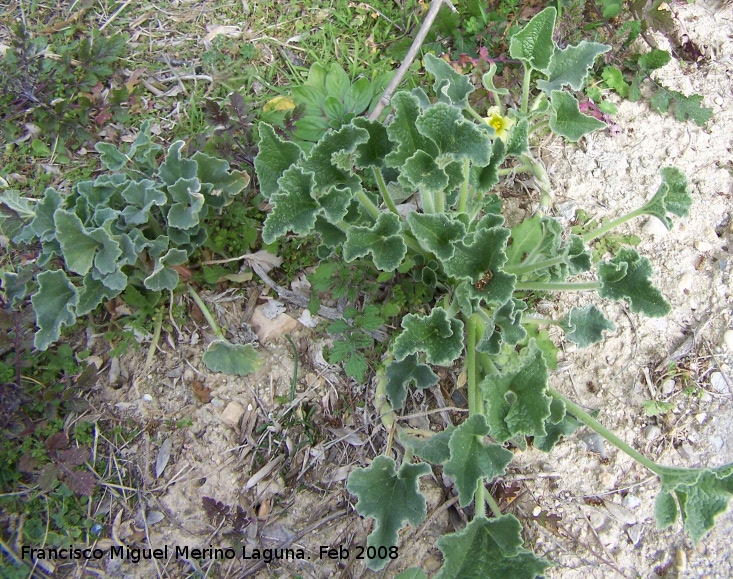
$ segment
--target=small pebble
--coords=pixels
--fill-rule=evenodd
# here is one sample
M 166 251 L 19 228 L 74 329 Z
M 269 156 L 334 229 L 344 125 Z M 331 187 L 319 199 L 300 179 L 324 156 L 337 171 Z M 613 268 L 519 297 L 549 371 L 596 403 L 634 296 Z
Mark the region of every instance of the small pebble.
M 658 219 L 654 217 L 650 217 L 647 221 L 642 228 L 642 230 L 645 234 L 660 237 L 665 236 L 668 232 L 666 226 Z
M 223 424 L 232 428 L 237 428 L 240 420 L 245 411 L 241 404 L 237 402 L 230 402 L 220 415 L 220 419 Z
M 733 354 L 733 330 L 728 330 L 724 333 L 723 337 L 723 341 L 729 352 L 729 353 Z
M 711 385 L 715 391 L 722 393 L 729 393 L 729 388 L 725 376 L 720 372 L 716 371 L 711 374 L 709 379 Z
M 641 504 L 641 500 L 636 496 L 631 494 L 627 494 L 623 499 L 622 504 L 628 509 L 634 509 L 638 508 Z
M 142 398 L 144 402 L 151 402 L 153 401 L 153 397 L 149 394 L 147 393 L 143 395 Z
M 658 438 L 661 434 L 661 430 L 658 426 L 654 425 L 648 425 L 644 430 L 643 435 L 646 442 L 651 442 Z
M 675 389 L 676 383 L 674 379 L 668 379 L 662 383 L 661 387 L 661 391 L 663 395 L 669 395 L 673 393 Z
M 630 526 L 625 530 L 633 545 L 637 546 L 640 544 L 642 531 L 643 530 L 643 526 L 639 524 L 634 525 Z
M 722 438 L 718 436 L 711 436 L 709 439 L 710 444 L 717 450 L 721 450 L 723 446 L 724 442 Z
M 706 421 L 708 417 L 707 413 L 703 412 L 702 412 L 695 415 L 695 419 L 698 424 L 702 425 Z
M 693 282 L 693 278 L 692 274 L 688 273 L 684 273 L 679 279 L 677 286 L 680 291 L 688 291 L 692 288 Z
M 704 241 L 696 241 L 694 244 L 695 249 L 696 249 L 701 252 L 708 252 L 712 250 L 713 248 L 712 244 L 708 242 Z

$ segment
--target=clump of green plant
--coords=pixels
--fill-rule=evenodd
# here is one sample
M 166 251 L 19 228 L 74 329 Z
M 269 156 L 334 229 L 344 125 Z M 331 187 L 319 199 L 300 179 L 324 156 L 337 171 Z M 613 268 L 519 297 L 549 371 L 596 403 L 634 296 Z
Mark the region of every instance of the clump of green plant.
M 117 34 L 106 37 L 96 32 L 87 37 L 68 41 L 60 35 L 54 36 L 51 42 L 42 37 L 32 37 L 21 23 L 13 29 L 12 44 L 0 61 L 0 108 L 4 111 L 0 123 L 0 129 L 8 141 L 19 138 L 19 131 L 29 122 L 37 127 L 39 143 L 51 144 L 56 136 L 69 145 L 79 144 L 89 137 L 89 124 L 103 125 L 118 113 L 124 114 L 120 105 L 129 101 L 131 95 L 126 85 L 110 86 L 110 81 L 125 54 L 127 40 L 126 36 Z
M 227 162 L 199 152 L 186 159 L 183 140 L 174 142 L 159 164 L 163 148 L 151 140 L 150 123 L 146 121 L 132 144 L 124 152 L 108 142 L 95 145 L 105 171 L 95 179 L 76 183 L 68 195 L 62 196 L 56 189 L 48 188 L 40 200 L 23 197 L 16 191 L 5 191 L 0 200 L 26 223 L 12 236 L 16 244 L 40 243 L 41 251 L 35 263 L 35 273 L 6 271 L 0 272 L 8 304 L 16 304 L 30 294 L 38 328 L 34 338 L 34 347 L 42 351 L 57 341 L 63 328 L 73 326 L 77 320 L 131 287 L 143 293 L 175 290 L 180 281 L 176 267 L 184 265 L 209 236 L 204 222 L 209 213 L 225 207 L 250 181 L 247 173 L 230 170 Z M 212 324 L 221 342 L 221 332 Z
M 399 466 L 388 452 L 350 475 L 347 488 L 358 497 L 357 512 L 376 520 L 368 541 L 368 567 L 379 570 L 397 555 L 398 531 L 406 524 L 418 525 L 426 516 L 426 503 L 417 482 L 437 464 L 454 480 L 461 507 L 474 503 L 475 517 L 463 530 L 442 537 L 438 543 L 446 561 L 437 577 L 536 577 L 551 564 L 523 547 L 520 520 L 501 511 L 485 484 L 503 475 L 514 454 L 503 444 L 525 447 L 527 436 L 545 452 L 583 423 L 659 476 L 662 484 L 654 512 L 660 528 L 673 524 L 681 513 L 685 529 L 695 543 L 713 526 L 715 516 L 725 509 L 733 489 L 733 464 L 717 468 L 679 469 L 656 464 L 633 449 L 568 398 L 548 386 L 549 342 L 536 332 L 538 325 L 555 324 L 564 330 L 566 338 L 583 347 L 597 342 L 615 325 L 594 305 L 573 308 L 559 320 L 529 315 L 527 292 L 593 291 L 605 299 L 626 301 L 632 311 L 654 317 L 665 316 L 671 307 L 651 282 L 651 263 L 633 248 L 621 247 L 611 259 L 593 265 L 588 244 L 638 215 L 652 215 L 671 228 L 671 215 L 686 216 L 692 202 L 684 175 L 674 167 L 662 168 L 659 190 L 642 207 L 580 235 L 563 235 L 562 225 L 552 217 L 537 214 L 510 228 L 505 225 L 500 200 L 489 192 L 497 183 L 500 166 L 510 157 L 519 157 L 525 167 L 540 174 L 529 154 L 529 135 L 543 126 L 573 141 L 605 124 L 580 112 L 577 100 L 565 87 L 581 91 L 595 58 L 610 47 L 587 42 L 561 49 L 553 42 L 556 9 L 547 7 L 511 38 L 510 55 L 525 68 L 518 109 L 505 110 L 506 91 L 493 86 L 491 70 L 482 80 L 498 107 L 485 117 L 467 104 L 473 85 L 443 61 L 427 54 L 424 63 L 434 79 L 435 102 L 420 88 L 396 93 L 391 102 L 393 118 L 386 125 L 358 117 L 325 135 L 309 150 L 284 140 L 266 123 L 259 126 L 260 150 L 254 162 L 262 192 L 273 206 L 261 233 L 266 244 L 293 231 L 296 235 L 318 234 L 323 248 L 348 264 L 361 259 L 387 275 L 412 262 L 412 282 L 430 287 L 436 298 L 404 317 L 376 380 L 375 407 L 384 424 L 407 450 Z M 403 427 L 396 414 L 404 405 L 409 387 L 426 388 L 439 382 L 431 366 L 452 366 L 461 360 L 467 377 L 469 416 L 463 423 L 439 433 Z M 536 77 L 539 94 L 530 106 L 531 88 Z M 412 197 L 415 205 L 401 204 Z
M 311 67 L 304 83 L 291 89 L 291 97 L 277 97 L 264 106 L 262 119 L 282 125 L 286 128 L 293 124 L 292 139 L 306 149 L 316 143 L 327 130 L 340 128 L 375 105 L 394 73 L 384 73 L 371 80 L 362 75 L 352 83 L 349 77 L 342 67 L 335 63 L 328 68 L 316 62 Z M 281 122 L 278 116 L 283 117 Z

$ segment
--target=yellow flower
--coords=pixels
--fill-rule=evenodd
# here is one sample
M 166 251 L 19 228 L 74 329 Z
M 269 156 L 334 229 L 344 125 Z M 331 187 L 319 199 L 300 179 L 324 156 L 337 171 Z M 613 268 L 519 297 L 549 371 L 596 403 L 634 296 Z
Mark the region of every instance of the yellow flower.
M 499 107 L 494 106 L 487 110 L 488 115 L 485 119 L 486 123 L 494 129 L 496 137 L 506 142 L 506 140 L 510 130 L 516 121 L 508 117 L 501 115 Z

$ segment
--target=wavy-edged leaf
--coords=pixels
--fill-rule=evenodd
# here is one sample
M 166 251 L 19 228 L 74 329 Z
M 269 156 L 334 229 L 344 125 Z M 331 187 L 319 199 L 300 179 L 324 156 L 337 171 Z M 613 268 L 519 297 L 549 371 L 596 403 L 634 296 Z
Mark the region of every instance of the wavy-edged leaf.
M 302 150 L 294 143 L 283 140 L 277 135 L 271 125 L 263 122 L 258 125 L 259 133 L 259 151 L 254 160 L 254 164 L 261 193 L 268 199 L 278 190 L 278 181 L 285 171 L 300 160 L 302 156 Z
M 419 132 L 416 126 L 416 121 L 421 111 L 420 101 L 416 96 L 401 90 L 395 94 L 390 103 L 395 116 L 386 128 L 390 140 L 396 148 L 386 156 L 385 161 L 388 167 L 401 168 L 407 160 L 420 150 L 435 158 L 439 152 L 436 144 Z
M 660 476 L 662 487 L 655 504 L 655 516 L 658 526 L 663 528 L 675 522 L 677 518 L 677 509 L 672 494 L 677 500 L 685 531 L 689 534 L 694 546 L 714 526 L 716 517 L 726 510 L 733 492 L 733 462 L 722 467 L 699 469 L 685 469 L 669 467 L 663 467 Z
M 363 169 L 369 167 L 380 168 L 384 166 L 385 158 L 392 150 L 393 146 L 389 139 L 386 127 L 382 123 L 361 117 L 357 117 L 352 122 L 355 126 L 368 132 L 369 136 L 367 141 L 356 146 L 354 162 L 355 167 Z
M 195 179 L 197 171 L 197 163 L 182 156 L 181 151 L 185 145 L 185 141 L 179 140 L 172 143 L 166 156 L 164 161 L 160 166 L 158 172 L 159 177 L 169 186 L 173 186 L 179 179 Z
M 582 308 L 573 307 L 570 311 L 559 323 L 565 332 L 567 338 L 582 348 L 587 347 L 592 344 L 599 342 L 603 339 L 603 331 L 613 331 L 617 328 L 614 323 L 606 318 L 600 310 L 594 304 L 589 304 Z
M 550 452 L 559 441 L 561 437 L 569 437 L 583 424 L 566 411 L 565 403 L 560 399 L 556 398 L 552 398 L 550 409 L 552 414 L 547 418 L 545 427 L 547 435 L 534 437 L 533 446 L 538 449 L 544 452 Z
M 314 178 L 313 173 L 304 171 L 300 166 L 293 166 L 285 171 L 279 181 L 279 189 L 274 192 L 271 197 L 273 208 L 266 218 L 262 232 L 263 241 L 267 244 L 273 243 L 277 239 L 289 231 L 302 235 L 307 235 L 315 225 L 316 217 L 321 209 L 319 203 L 311 195 L 314 185 Z
M 314 175 L 316 197 L 322 192 L 330 190 L 335 185 L 345 185 L 353 189 L 357 187 L 359 180 L 352 172 L 349 158 L 358 145 L 368 142 L 370 133 L 366 130 L 351 124 L 342 127 L 337 131 L 329 131 L 314 145 L 306 159 L 302 161 L 301 165 L 306 172 L 311 171 Z
M 495 310 L 492 318 L 493 326 L 487 327 L 482 337 L 478 342 L 476 347 L 477 351 L 493 354 L 499 353 L 502 343 L 512 345 L 516 344 L 524 340 L 527 336 L 527 332 L 521 324 L 522 314 L 527 307 L 525 303 L 512 297 Z
M 84 277 L 82 288 L 78 292 L 79 298 L 75 310 L 77 317 L 81 317 L 94 310 L 104 301 L 112 299 L 121 293 L 122 289 L 113 289 L 108 287 L 101 281 L 96 279 L 90 274 Z M 124 277 L 124 286 L 127 286 L 127 277 L 124 273 L 120 272 Z
M 449 441 L 450 457 L 444 467 L 444 472 L 454 480 L 459 494 L 459 504 L 464 507 L 471 503 L 479 484 L 483 484 L 484 479 L 490 481 L 504 473 L 507 466 L 513 458 L 513 453 L 497 444 L 484 444 L 483 437 L 489 434 L 489 427 L 484 416 L 479 413 L 470 417 L 462 424 L 455 429 Z
M 404 317 L 401 323 L 403 330 L 393 342 L 393 351 L 396 361 L 404 360 L 408 355 L 423 351 L 429 364 L 448 366 L 459 357 L 463 349 L 463 322 L 456 318 L 449 319 L 445 310 L 441 307 L 435 307 L 428 316 L 413 314 L 409 314 Z
M 47 242 L 56 238 L 56 227 L 54 219 L 55 212 L 61 207 L 63 202 L 59 193 L 53 188 L 47 188 L 42 199 L 35 205 L 33 218 L 30 222 L 14 240 L 20 243 L 32 241 L 33 237 L 37 238 L 42 242 Z
M 465 119 L 460 109 L 444 103 L 438 103 L 422 111 L 415 122 L 419 131 L 437 145 L 441 155 L 459 161 L 466 159 L 479 166 L 487 166 L 490 160 L 491 142 L 488 131 L 483 129 L 478 125 Z
M 549 124 L 552 131 L 559 135 L 563 136 L 572 142 L 576 142 L 584 135 L 597 130 L 605 128 L 607 124 L 591 116 L 581 113 L 579 109 L 579 104 L 573 95 L 563 91 L 553 90 L 550 97 L 550 117 Z
M 130 180 L 125 188 L 121 191 L 121 195 L 128 205 L 122 210 L 121 215 L 127 225 L 141 225 L 147 223 L 151 216 L 149 211 L 153 205 L 158 206 L 162 206 L 167 202 L 167 198 L 164 192 L 155 187 L 155 182 L 149 179 L 142 179 L 138 181 Z
M 39 350 L 45 350 L 59 338 L 62 326 L 72 326 L 76 320 L 75 308 L 79 298 L 77 289 L 70 281 L 64 272 L 60 270 L 40 272 L 37 277 L 39 288 L 37 292 L 30 298 L 36 315 L 37 324 L 39 328 L 34 337 L 34 346 Z
M 407 387 L 412 383 L 416 387 L 422 389 L 432 386 L 438 383 L 439 378 L 427 364 L 419 363 L 417 355 L 413 353 L 406 357 L 400 361 L 394 361 L 386 368 L 385 373 L 387 381 L 386 386 L 386 392 L 393 409 L 397 410 L 402 408 L 407 394 Z
M 371 253 L 375 266 L 382 271 L 393 271 L 399 266 L 407 252 L 407 247 L 400 233 L 401 227 L 401 220 L 396 214 L 383 212 L 379 214 L 376 222 L 371 227 L 351 226 L 346 233 L 346 241 L 343 247 L 343 257 L 346 262 L 350 262 Z
M 512 515 L 505 515 L 490 520 L 482 516 L 476 517 L 460 532 L 442 536 L 438 541 L 438 545 L 444 556 L 445 562 L 436 579 L 504 579 L 510 577 L 514 579 L 532 579 L 542 576 L 544 572 L 551 564 L 546 560 L 523 548 L 523 541 L 521 537 L 522 528 L 518 519 Z
M 524 28 L 511 37 L 509 51 L 512 58 L 520 60 L 526 65 L 536 70 L 544 71 L 549 65 L 555 49 L 555 44 L 552 38 L 557 14 L 555 7 L 548 7 L 540 12 L 531 19 Z
M 250 177 L 246 172 L 231 170 L 229 164 L 226 160 L 213 157 L 199 151 L 192 156 L 192 160 L 197 163 L 197 177 L 202 184 L 211 186 L 202 188 L 207 197 L 207 202 L 218 208 L 223 207 L 229 201 L 230 197 L 239 193 L 250 183 Z
M 525 119 L 520 119 L 510 132 L 506 148 L 506 155 L 519 156 L 529 151 L 529 122 Z
M 505 95 L 509 94 L 508 89 L 504 88 L 499 88 L 494 85 L 493 79 L 497 71 L 497 65 L 491 61 L 489 69 L 482 77 L 482 83 L 485 89 L 489 91 L 498 95 Z
M 95 148 L 100 155 L 100 160 L 103 166 L 106 170 L 115 172 L 121 170 L 127 163 L 130 159 L 125 154 L 121 152 L 112 144 L 103 142 L 98 142 L 95 146 Z
M 356 508 L 360 515 L 375 518 L 375 527 L 368 537 L 368 546 L 378 547 L 383 546 L 388 548 L 397 544 L 399 531 L 405 524 L 418 525 L 423 521 L 427 513 L 425 497 L 418 490 L 418 478 L 432 472 L 426 463 L 414 464 L 404 463 L 397 472 L 392 457 L 377 456 L 368 468 L 358 468 L 350 474 L 347 484 L 347 490 L 358 497 Z M 367 566 L 373 570 L 380 570 L 390 559 L 375 558 L 368 560 Z
M 537 87 L 549 95 L 554 90 L 559 90 L 567 86 L 577 91 L 582 89 L 589 72 L 598 56 L 610 50 L 611 46 L 594 42 L 581 41 L 578 45 L 562 49 L 556 48 L 553 54 L 547 69 L 543 71 L 548 76 L 548 80 L 537 80 Z
M 679 216 L 687 216 L 693 200 L 688 190 L 686 175 L 677 168 L 672 166 L 661 168 L 662 182 L 652 199 L 644 205 L 640 212 L 646 214 L 653 215 L 662 221 L 669 231 L 673 226 L 672 219 L 666 215 L 670 213 Z
M 71 212 L 59 209 L 54 216 L 54 220 L 56 231 L 56 236 L 62 248 L 64 259 L 67 269 L 80 275 L 86 275 L 91 270 L 97 249 L 102 245 L 91 237 L 78 216 Z
M 659 290 L 653 286 L 650 280 L 652 273 L 652 266 L 648 259 L 640 256 L 636 250 L 629 248 L 621 248 L 612 260 L 598 264 L 597 271 L 602 284 L 598 291 L 600 297 L 616 300 L 625 299 L 630 305 L 632 312 L 640 312 L 650 317 L 664 317 L 671 309 Z
M 457 72 L 446 62 L 427 52 L 424 58 L 424 64 L 426 69 L 435 78 L 433 87 L 434 91 L 438 96 L 440 102 L 464 108 L 468 105 L 468 95 L 475 90 L 468 77 Z
M 454 431 L 455 427 L 451 425 L 444 430 L 428 438 L 424 438 L 415 436 L 401 432 L 399 439 L 402 443 L 411 447 L 415 455 L 422 459 L 435 465 L 446 463 L 450 458 L 450 451 L 449 442 Z
M 172 291 L 177 287 L 179 279 L 178 271 L 168 266 L 179 265 L 185 263 L 188 259 L 188 255 L 186 251 L 180 249 L 170 248 L 166 254 L 156 259 L 153 272 L 143 280 L 145 287 L 153 291 L 158 291 L 167 290 Z
M 261 365 L 262 361 L 261 357 L 252 344 L 234 344 L 222 339 L 218 339 L 211 342 L 202 357 L 203 361 L 210 370 L 214 372 L 219 372 L 230 375 L 238 375 L 242 376 L 247 375 L 253 372 Z
M 439 165 L 434 157 L 422 150 L 418 150 L 407 160 L 401 168 L 399 179 L 400 184 L 406 188 L 410 188 L 433 193 L 445 190 L 449 182 L 449 177 L 443 168 Z
M 455 243 L 465 238 L 466 229 L 463 223 L 442 213 L 427 214 L 412 212 L 406 218 L 411 231 L 422 247 L 433 253 L 442 261 L 448 261 L 453 256 Z
M 546 436 L 545 421 L 550 415 L 550 398 L 546 393 L 548 376 L 547 367 L 541 352 L 534 340 L 530 339 L 529 344 L 518 354 L 512 350 L 509 358 L 484 378 L 480 385 L 487 405 L 486 415 L 492 437 L 501 443 L 517 435 Z

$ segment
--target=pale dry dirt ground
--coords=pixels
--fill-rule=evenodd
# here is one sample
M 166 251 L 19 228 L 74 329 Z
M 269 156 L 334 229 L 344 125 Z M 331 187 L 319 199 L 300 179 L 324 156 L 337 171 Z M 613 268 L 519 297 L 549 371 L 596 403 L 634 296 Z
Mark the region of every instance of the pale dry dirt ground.
M 106 503 L 112 529 L 105 541 L 161 547 L 165 545 L 251 549 L 275 547 L 302 548 L 310 560 L 265 564 L 239 559 L 214 565 L 213 577 L 371 577 L 353 554 L 369 532 L 344 485 L 349 472 L 383 451 L 388 438 L 376 418 L 369 386 L 356 384 L 323 360 L 324 330 L 300 327 L 292 333 L 300 362 L 295 405 L 279 404 L 275 398 L 289 393 L 294 361 L 291 347 L 283 337 L 261 343 L 265 364 L 256 374 L 241 379 L 208 373 L 200 359 L 208 328 L 195 317 L 162 342 L 151 369 L 143 373 L 145 352 L 123 356 L 112 373 L 113 384 L 103 383 L 93 402 L 100 415 L 116 417 L 143 428 L 140 435 L 118 449 L 118 466 L 136 489 L 118 491 L 129 499 L 137 498 L 147 514 L 121 506 L 124 500 Z M 721 336 L 733 327 L 731 285 L 733 92 L 733 9 L 703 3 L 674 6 L 682 33 L 707 52 L 699 64 L 672 62 L 659 75 L 673 89 L 701 94 L 715 115 L 704 128 L 657 115 L 642 103 L 618 102 L 617 134 L 599 133 L 572 145 L 553 139 L 539 149 L 554 184 L 557 212 L 570 218 L 576 206 L 599 216 L 620 214 L 640 205 L 658 188 L 660 166 L 675 165 L 687 174 L 695 201 L 690 218 L 678 220 L 672 232 L 642 219 L 624 227 L 642 238 L 639 251 L 653 262 L 656 282 L 674 308 L 667 318 L 652 321 L 629 313 L 622 304 L 596 302 L 619 327 L 605 342 L 580 352 L 555 336 L 564 349 L 551 385 L 586 407 L 599 410 L 598 418 L 641 452 L 665 464 L 686 466 L 719 465 L 733 461 L 733 358 Z M 535 450 L 517 451 L 504 482 L 517 492 L 501 504 L 524 521 L 525 542 L 556 563 L 548 578 L 733 577 L 733 514 L 721 516 L 715 529 L 694 549 L 678 525 L 660 533 L 653 524 L 653 500 L 659 484 L 648 472 L 583 429 L 547 455 Z M 439 535 L 461 527 L 466 514 L 445 506 L 452 497 L 450 483 L 439 476 L 422 480 L 430 517 L 422 527 L 403 531 L 399 558 L 381 576 L 391 577 L 410 565 L 419 565 L 431 575 L 440 566 Z M 209 568 L 196 560 L 108 565 L 107 577 L 190 577 Z M 242 328 L 251 294 L 217 301 L 212 307 L 227 328 Z M 580 294 L 543 304 L 548 313 L 563 314 L 571 305 L 587 303 L 588 297 Z M 641 403 L 650 399 L 674 403 L 665 416 L 648 418 Z M 343 561 L 319 559 L 319 546 L 348 547 L 352 555 Z M 437 391 L 413 398 L 411 412 L 435 408 Z M 161 474 L 155 471 L 164 441 L 170 440 L 170 457 Z M 677 351 L 677 373 L 665 375 L 666 359 L 685 343 L 690 349 Z M 444 372 L 441 387 L 450 393 L 457 372 Z M 288 306 L 287 314 L 297 319 L 303 310 Z M 442 425 L 441 415 L 431 415 L 429 424 Z M 261 283 L 256 290 L 267 296 L 268 288 Z

